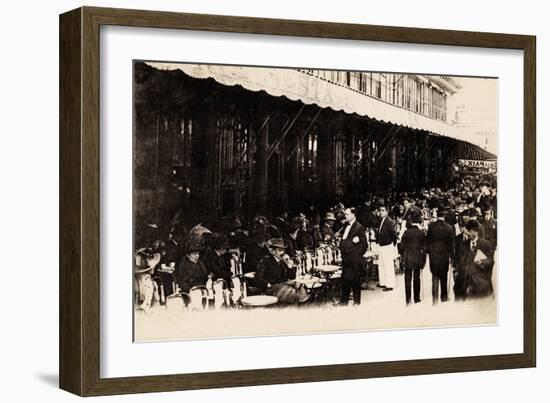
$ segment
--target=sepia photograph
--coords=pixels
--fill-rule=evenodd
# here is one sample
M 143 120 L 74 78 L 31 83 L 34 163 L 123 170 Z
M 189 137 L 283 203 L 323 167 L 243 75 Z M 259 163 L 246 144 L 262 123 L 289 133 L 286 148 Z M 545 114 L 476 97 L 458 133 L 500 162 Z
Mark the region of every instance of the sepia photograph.
M 393 330 L 419 328 L 491 326 L 498 325 L 497 165 L 498 151 L 498 78 L 423 74 L 419 72 L 379 71 L 348 71 L 289 67 L 204 64 L 171 61 L 133 60 L 133 249 L 127 252 L 132 264 L 134 342 Z

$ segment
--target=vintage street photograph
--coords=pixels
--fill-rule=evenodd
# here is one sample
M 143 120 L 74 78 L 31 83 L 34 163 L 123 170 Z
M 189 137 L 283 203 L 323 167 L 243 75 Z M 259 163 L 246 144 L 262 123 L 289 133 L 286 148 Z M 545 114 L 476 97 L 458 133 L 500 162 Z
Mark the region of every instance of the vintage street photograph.
M 347 71 L 281 67 L 260 67 L 135 60 L 133 64 L 133 244 L 132 257 L 134 342 L 448 327 L 498 325 L 497 165 L 498 149 L 498 78 L 438 75 L 404 72 Z

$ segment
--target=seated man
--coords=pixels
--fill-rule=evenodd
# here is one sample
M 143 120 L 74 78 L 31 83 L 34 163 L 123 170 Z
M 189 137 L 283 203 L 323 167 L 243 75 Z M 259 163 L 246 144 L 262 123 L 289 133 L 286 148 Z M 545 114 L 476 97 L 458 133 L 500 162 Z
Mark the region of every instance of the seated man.
M 251 234 L 251 238 L 247 245 L 245 249 L 246 254 L 246 258 L 243 271 L 246 273 L 251 272 L 256 272 L 258 264 L 265 256 L 269 255 L 268 247 L 267 249 L 266 245 L 267 241 L 264 231 L 253 231 Z
M 203 250 L 200 257 L 200 261 L 204 264 L 208 273 L 212 274 L 213 280 L 224 279 L 230 288 L 232 283 L 231 278 L 232 278 L 231 265 L 229 259 L 230 257 L 226 255 L 229 244 L 227 237 L 218 233 L 213 233 L 209 242 L 209 246 Z
M 280 239 L 270 239 L 267 244 L 270 254 L 262 259 L 258 265 L 256 273 L 255 280 L 257 286 L 261 292 L 269 292 L 274 285 L 283 283 L 289 280 L 292 276 L 287 265 L 283 260 L 283 256 L 285 253 L 286 246 L 283 240 L 279 238 Z

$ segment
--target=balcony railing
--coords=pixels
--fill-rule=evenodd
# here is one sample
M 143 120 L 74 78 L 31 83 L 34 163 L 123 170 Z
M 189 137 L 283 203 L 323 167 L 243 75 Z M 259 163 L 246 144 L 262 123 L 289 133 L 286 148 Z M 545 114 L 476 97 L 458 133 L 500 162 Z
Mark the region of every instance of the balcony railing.
M 297 69 L 302 72 L 334 84 L 407 110 L 434 119 L 447 122 L 447 92 L 429 78 L 421 75 L 386 73 L 372 73 L 306 69 Z M 460 88 L 453 82 L 448 82 L 457 88 Z M 454 93 L 451 88 L 448 93 Z

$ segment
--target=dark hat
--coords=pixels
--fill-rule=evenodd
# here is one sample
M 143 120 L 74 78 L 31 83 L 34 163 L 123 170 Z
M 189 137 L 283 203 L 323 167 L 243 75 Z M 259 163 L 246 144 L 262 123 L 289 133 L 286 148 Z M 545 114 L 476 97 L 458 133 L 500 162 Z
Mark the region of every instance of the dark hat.
M 288 231 L 291 235 L 293 233 L 300 228 L 301 228 L 301 225 L 298 223 L 294 221 L 288 225 Z
M 486 212 L 492 210 L 492 206 L 491 206 L 490 202 L 486 201 L 482 203 L 481 207 L 484 212 Z
M 185 253 L 188 254 L 194 252 L 199 252 L 203 250 L 204 246 L 202 242 L 196 239 L 190 239 L 185 242 Z
M 256 223 L 261 224 L 266 224 L 268 221 L 266 217 L 260 214 L 258 214 L 254 217 L 253 221 Z
M 476 208 L 473 208 L 469 209 L 469 217 L 479 217 L 480 214 L 479 213 L 477 209 Z
M 281 238 L 273 238 L 268 241 L 267 246 L 270 248 L 277 248 L 286 249 L 287 245 L 286 247 L 284 240 Z
M 478 221 L 474 220 L 469 220 L 466 224 L 466 230 L 471 231 L 469 230 L 479 231 L 481 226 L 481 225 Z
M 238 217 L 234 217 L 231 221 L 231 229 L 237 229 L 242 228 L 242 224 L 239 218 Z
M 258 225 L 254 227 L 253 227 L 250 234 L 251 239 L 255 241 L 256 242 L 264 242 L 268 239 L 267 234 L 267 230 L 266 232 L 265 226 Z
M 228 239 L 225 235 L 218 233 L 213 233 L 210 242 L 211 247 L 216 250 L 221 250 L 229 248 L 229 244 Z
M 339 211 L 336 215 L 336 219 L 339 221 L 343 220 L 345 217 L 345 215 L 343 211 Z
M 420 224 L 422 221 L 422 215 L 420 211 L 416 209 L 412 209 L 410 213 L 410 219 L 412 223 Z

